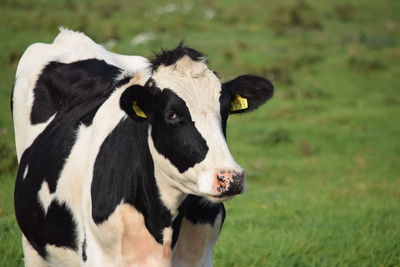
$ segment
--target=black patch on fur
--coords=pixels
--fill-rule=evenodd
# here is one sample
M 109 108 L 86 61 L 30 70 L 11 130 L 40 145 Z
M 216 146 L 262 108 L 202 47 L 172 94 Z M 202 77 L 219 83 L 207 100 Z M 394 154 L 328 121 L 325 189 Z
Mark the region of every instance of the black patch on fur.
M 185 102 L 170 89 L 164 89 L 160 97 L 159 102 L 160 109 L 154 113 L 154 121 L 150 122 L 152 126 L 152 137 L 155 147 L 159 153 L 163 155 L 182 173 L 192 167 L 197 163 L 201 162 L 206 156 L 209 149 L 205 140 L 196 128 L 190 114 Z M 169 115 L 174 113 L 178 116 L 175 119 L 171 120 Z
M 95 112 L 107 98 L 113 89 L 114 80 L 113 75 L 105 74 L 105 77 L 99 77 L 105 72 L 119 73 L 119 69 L 95 59 L 66 64 L 53 62 L 47 66 L 39 78 L 39 87 L 35 88 L 35 103 L 32 117 L 34 122 L 38 123 L 46 120 L 57 111 L 56 116 L 45 129 L 23 153 L 18 169 L 14 197 L 15 211 L 18 224 L 30 243 L 44 259 L 47 255 L 45 245 L 50 244 L 70 248 L 77 251 L 76 237 L 77 235 L 73 218 L 67 204 L 52 201 L 46 215 L 38 199 L 38 193 L 44 181 L 48 183 L 50 194 L 56 191 L 59 176 L 76 140 L 76 133 L 81 123 L 91 123 Z M 29 166 L 25 179 L 24 177 L 26 167 Z
M 32 145 L 24 151 L 19 164 L 14 195 L 14 202 L 17 221 L 22 231 L 30 243 L 44 259 L 47 255 L 45 248 L 45 244 L 53 244 L 59 246 L 64 246 L 72 249 L 77 250 L 77 246 L 75 243 L 75 226 L 72 219 L 72 215 L 66 205 L 53 201 L 49 207 L 46 215 L 38 199 L 38 193 L 44 181 L 46 181 L 48 185 L 50 193 L 55 193 L 59 175 L 63 168 L 65 159 L 68 157 L 75 141 L 75 132 L 79 124 L 77 116 L 73 111 L 63 116 L 56 116 L 52 122 L 46 128 L 34 141 Z M 28 168 L 25 179 L 23 178 L 26 168 Z
M 222 212 L 225 214 L 224 204 L 220 203 L 213 203 L 207 200 L 202 197 L 193 195 L 189 195 L 182 204 L 179 208 L 185 211 L 185 217 L 194 224 L 198 224 L 199 223 L 203 224 L 207 223 L 213 225 L 218 214 Z
M 151 60 L 151 64 L 152 71 L 156 70 L 158 67 L 162 65 L 167 66 L 175 64 L 178 60 L 185 56 L 185 55 L 190 57 L 193 61 L 200 61 L 204 59 L 206 57 L 202 53 L 192 48 L 188 47 L 183 44 L 183 42 L 180 42 L 178 46 L 175 49 L 171 50 L 165 50 L 163 49 L 160 53 L 156 54 L 154 59 Z
M 57 115 L 44 131 L 38 136 L 30 147 L 23 153 L 18 170 L 15 191 L 15 208 L 17 220 L 24 234 L 32 245 L 39 253 L 42 257 L 46 257 L 45 247 L 46 243 L 67 247 L 77 250 L 77 246 L 74 240 L 76 234 L 71 215 L 65 204 L 57 206 L 54 200 L 49 208 L 48 214 L 45 214 L 38 200 L 37 194 L 45 180 L 48 184 L 50 193 L 55 193 L 59 176 L 63 168 L 66 159 L 70 153 L 76 137 L 75 133 L 80 124 L 79 120 L 81 111 L 73 110 L 63 115 Z M 25 169 L 29 165 L 25 180 L 23 177 Z M 61 221 L 57 221 L 57 215 Z M 54 212 L 55 216 L 51 217 Z
M 222 213 L 222 217 L 221 228 L 225 219 L 225 209 L 223 203 L 212 203 L 202 197 L 193 195 L 188 195 L 179 207 L 179 211 L 178 216 L 174 219 L 173 224 L 173 228 L 172 247 L 174 247 L 179 237 L 181 225 L 183 218 L 187 219 L 195 225 L 198 224 L 209 224 L 213 227 L 218 214 Z
M 140 212 L 144 217 L 146 227 L 159 244 L 163 242 L 162 233 L 163 229 L 171 225 L 172 218 L 170 213 L 161 201 L 155 179 L 153 161 L 147 144 L 148 126 L 146 123 L 141 123 L 128 118 L 120 122 L 104 141 L 101 147 L 95 162 L 91 188 L 92 204 L 92 218 L 96 224 L 100 224 L 106 220 L 114 211 L 117 206 L 122 202 L 130 204 Z
M 67 64 L 58 62 L 50 62 L 42 71 L 36 83 L 34 90 L 34 102 L 32 107 L 31 118 L 32 124 L 36 124 L 46 122 L 54 113 L 75 108 L 75 106 L 83 102 L 86 102 L 96 106 L 94 100 L 108 96 L 118 83 L 127 82 L 125 78 L 119 82 L 114 79 L 121 73 L 121 69 L 109 64 L 102 60 L 94 59 L 88 59 Z M 96 110 L 91 109 L 91 113 L 84 116 L 82 122 L 86 124 L 90 124 Z
M 81 254 L 83 262 L 86 262 L 87 260 L 87 256 L 86 252 L 87 244 L 86 236 L 85 236 L 83 241 L 82 244 L 82 256 Z
M 46 215 L 43 209 L 37 194 L 44 180 L 48 183 L 50 192 L 55 191 L 58 174 L 62 167 L 62 156 L 63 152 L 68 151 L 72 145 L 71 140 L 64 140 L 66 146 L 60 154 L 60 156 L 47 154 L 46 152 L 51 153 L 52 149 L 62 148 L 56 145 L 49 135 L 49 131 L 44 131 L 35 141 L 30 148 L 27 149 L 22 156 L 18 171 L 14 195 L 15 212 L 17 221 L 22 231 L 29 242 L 36 251 L 45 259 L 47 255 L 45 247 L 48 244 L 65 247 L 75 250 L 77 250 L 77 246 L 75 242 L 76 234 L 75 225 L 72 214 L 66 204 L 53 200 L 49 206 Z M 46 137 L 50 137 L 48 145 L 45 145 L 41 142 L 45 142 Z M 22 178 L 25 171 L 25 168 L 29 166 L 25 179 Z
M 248 108 L 244 110 L 234 111 L 230 113 L 241 113 L 253 110 L 257 108 L 273 96 L 274 91 L 274 87 L 271 82 L 264 78 L 254 75 L 242 75 L 234 79 L 223 84 L 223 90 L 228 90 L 230 93 L 232 99 L 237 94 L 247 99 L 248 101 Z

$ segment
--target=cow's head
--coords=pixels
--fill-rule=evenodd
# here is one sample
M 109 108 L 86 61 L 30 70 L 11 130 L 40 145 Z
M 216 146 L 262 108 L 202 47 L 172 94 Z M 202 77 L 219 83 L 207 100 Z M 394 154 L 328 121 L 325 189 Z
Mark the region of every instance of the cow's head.
M 226 125 L 229 115 L 253 110 L 268 100 L 273 95 L 273 85 L 266 79 L 252 75 L 243 75 L 224 83 L 209 69 L 202 54 L 190 48 L 180 45 L 176 49 L 169 51 L 164 51 L 152 61 L 152 75 L 145 83 L 130 86 L 121 97 L 121 106 L 133 120 L 149 124 L 148 143 L 154 161 L 156 176 L 164 180 L 169 184 L 187 193 L 203 196 L 213 201 L 221 201 L 242 192 L 245 186 L 245 175 L 243 170 L 234 160 L 228 148 L 225 137 Z

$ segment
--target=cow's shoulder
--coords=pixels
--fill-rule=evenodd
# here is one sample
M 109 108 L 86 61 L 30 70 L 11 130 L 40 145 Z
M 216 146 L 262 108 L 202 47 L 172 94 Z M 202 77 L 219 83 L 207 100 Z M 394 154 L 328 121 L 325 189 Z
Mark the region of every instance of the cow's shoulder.
M 172 217 L 170 212 L 162 202 L 154 173 L 153 161 L 147 143 L 148 125 L 143 123 L 137 122 L 129 118 L 123 118 L 106 138 L 101 145 L 95 160 L 93 168 L 93 176 L 90 189 L 91 194 L 92 216 L 93 221 L 98 225 L 105 223 L 108 219 L 115 211 L 118 206 L 122 204 L 128 204 L 143 215 L 146 228 L 158 243 L 162 243 L 163 229 L 171 225 Z

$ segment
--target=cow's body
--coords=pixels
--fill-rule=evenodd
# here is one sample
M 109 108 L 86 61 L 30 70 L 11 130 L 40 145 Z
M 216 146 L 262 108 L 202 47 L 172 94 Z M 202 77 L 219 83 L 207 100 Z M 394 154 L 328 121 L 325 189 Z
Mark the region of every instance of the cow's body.
M 16 216 L 23 233 L 23 246 L 27 266 L 51 265 L 67 266 L 211 266 L 212 249 L 218 237 L 225 215 L 223 205 L 219 202 L 243 190 L 242 170 L 231 157 L 224 138 L 226 120 L 221 103 L 223 93 L 216 79 L 192 50 L 182 47 L 161 56 L 151 63 L 143 57 L 118 55 L 107 51 L 82 34 L 63 29 L 52 44 L 35 44 L 27 49 L 18 66 L 13 96 L 13 113 L 19 166 L 15 190 L 15 202 Z M 177 120 L 175 112 L 165 118 L 166 124 L 160 123 L 160 112 L 154 110 L 155 101 L 166 108 L 172 105 L 182 117 Z M 179 87 L 206 86 L 212 89 L 193 93 Z M 144 118 L 131 106 L 137 100 L 148 117 Z M 232 175 L 228 179 L 221 178 L 225 170 Z M 218 133 L 209 131 L 219 123 Z M 173 52 L 184 53 L 171 59 Z M 184 116 L 190 117 L 184 122 Z

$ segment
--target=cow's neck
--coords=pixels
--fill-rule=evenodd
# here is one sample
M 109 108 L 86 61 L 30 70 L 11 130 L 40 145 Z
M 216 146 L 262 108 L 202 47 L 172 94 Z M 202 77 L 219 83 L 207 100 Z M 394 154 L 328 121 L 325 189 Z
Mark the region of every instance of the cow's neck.
M 151 135 L 151 126 L 148 129 L 148 144 L 149 150 L 153 160 L 154 168 L 154 173 L 156 181 L 159 191 L 162 202 L 167 207 L 171 214 L 174 219 L 178 212 L 178 208 L 183 201 L 187 195 L 182 187 L 178 187 L 180 186 L 172 176 L 164 171 L 162 171 L 169 168 L 165 166 L 171 165 L 171 162 L 163 156 L 159 154 L 154 145 Z
M 177 188 L 169 184 L 166 180 L 165 174 L 156 166 L 155 167 L 155 173 L 157 185 L 159 189 L 161 199 L 166 207 L 168 208 L 171 213 L 172 217 L 175 218 L 178 212 L 178 209 L 181 204 L 187 195 Z

